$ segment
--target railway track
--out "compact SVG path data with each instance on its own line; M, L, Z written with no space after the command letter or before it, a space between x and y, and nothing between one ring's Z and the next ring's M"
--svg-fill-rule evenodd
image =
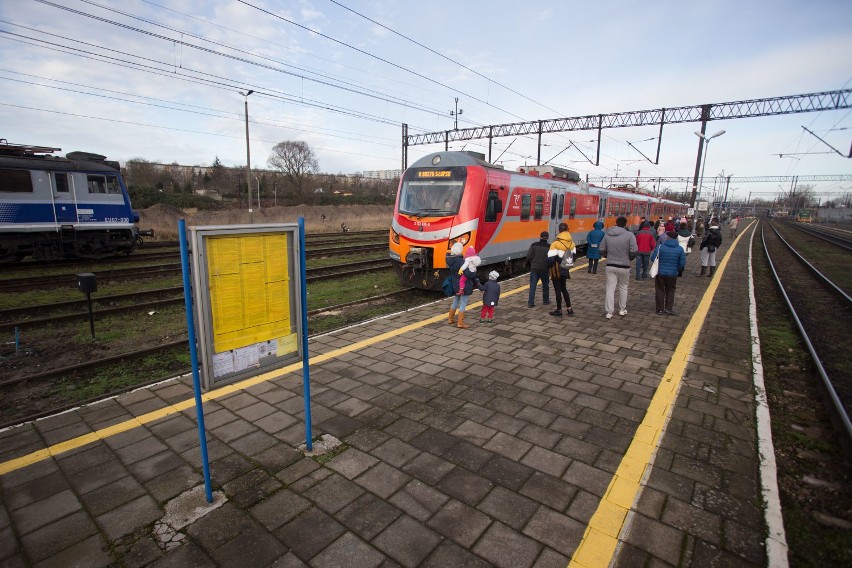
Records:
M160 357L169 352L177 352L184 357L189 353L188 340L184 337L169 342L147 347L113 356L96 359L24 377L10 378L0 380L0 388L8 388L27 383L60 379L72 380L98 369L103 369L111 366L132 367L139 361L148 357ZM166 379L191 373L191 368L180 368L165 376L123 387L110 390L95 397L58 405L25 414L18 414L13 419L0 422L0 428L35 419L118 394L150 384L154 384ZM433 300L435 295L412 289L402 290L308 311L308 318L316 318L328 313L334 313L357 308L366 304L408 302L416 301L421 302ZM309 323L309 337L312 335Z
M802 232L838 246L847 251L852 251L852 233L845 230L799 223L784 223L785 226L792 227Z
M3 265L3 275L23 273L35 270L48 269L59 267L75 270L82 268L89 270L94 265L115 265L137 263L146 261L179 258L179 241L151 241L144 244L132 254L106 258L97 260L68 259L48 262L31 260L18 263ZM349 232L345 233L318 233L306 235L306 245L310 254L310 249L334 243L353 243L353 246L364 246L360 241L387 238L387 230L377 231ZM378 245L378 241L366 244L374 244ZM387 240L382 243L387 247ZM173 250L162 251L164 248ZM319 254L318 250L313 253Z
M100 270L94 273L101 280L123 281L139 279L141 275L145 278L157 278L173 276L179 274L181 270L179 259L179 252L158 254L155 258L149 258L155 255L147 255L144 260L162 260L169 261L162 264L139 266L117 269ZM40 276L0 279L0 292L8 292L38 289L74 288L78 279L76 273L66 273ZM387 250L387 243L370 243L370 244L339 247L327 247L306 251L306 258L314 259L379 252ZM143 261L142 257L136 257L135 262ZM85 269L92 269L91 265L86 265Z
M826 405L834 425L847 452L852 452L852 423L849 418L852 413L852 375L848 335L852 325L852 297L808 261L771 225L762 231L763 246L773 274L817 370Z
M35 305L0 310L0 330L9 330L26 326L59 324L63 322L80 320L88 318L88 301L84 299ZM92 299L92 304L100 307L93 311L95 319L111 314L124 313L134 310L158 308L184 302L183 286L175 286L144 291L97 297ZM375 259L306 270L306 279L308 283L327 278L338 278L391 269L390 259ZM74 312L36 317L40 315L63 310L75 310ZM180 266L174 272L171 276L180 273Z

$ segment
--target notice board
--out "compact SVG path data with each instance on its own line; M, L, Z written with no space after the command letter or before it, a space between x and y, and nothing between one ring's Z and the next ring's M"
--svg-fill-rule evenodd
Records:
M301 288L304 284L298 224L272 224L201 227L191 227L194 316L196 320L203 386L207 389L281 367L301 358L302 322Z

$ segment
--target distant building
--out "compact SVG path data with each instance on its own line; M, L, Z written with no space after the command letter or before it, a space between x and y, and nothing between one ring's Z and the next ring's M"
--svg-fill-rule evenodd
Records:
M375 171L364 171L359 174L363 177L371 179L390 180L400 178L402 174L402 170L377 170Z

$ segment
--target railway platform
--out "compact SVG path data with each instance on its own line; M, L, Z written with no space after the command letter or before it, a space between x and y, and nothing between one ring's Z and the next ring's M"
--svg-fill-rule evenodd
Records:
M691 254L676 293L675 316L655 315L653 279L630 282L627 315L604 319L604 265L592 276L580 261L568 283L575 315L558 319L547 314L551 306L527 307L528 276L502 282L502 295L492 324L478 324L479 292L475 292L468 310L469 330L447 325L448 299L310 340L313 434L335 436L343 444L330 454L308 458L298 448L305 436L301 368L263 375L208 392L204 405L215 503L204 506L199 445L190 379L177 379L0 432L0 566L219 566L262 567L497 566L511 568L558 566L757 566L787 564L782 535L774 530L771 484L764 491L761 471L771 476L772 464L761 463L759 406L754 395L748 248L754 224L721 247L715 276L700 278L698 250ZM191 504L183 513L174 509L175 499Z

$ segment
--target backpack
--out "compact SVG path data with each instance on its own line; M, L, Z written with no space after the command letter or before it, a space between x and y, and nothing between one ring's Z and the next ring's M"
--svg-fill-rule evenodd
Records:
M560 267L566 269L573 267L574 263L574 254L570 251L566 251L564 254L562 259L560 263Z

